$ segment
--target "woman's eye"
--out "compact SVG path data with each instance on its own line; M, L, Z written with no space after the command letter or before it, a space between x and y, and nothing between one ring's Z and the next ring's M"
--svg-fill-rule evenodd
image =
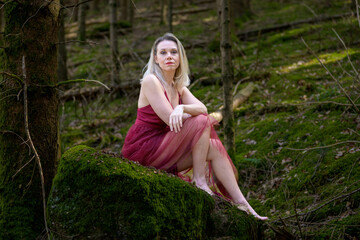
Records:
M173 51L170 53L174 54L177 54L177 51Z
M160 54L162 54L162 55L167 53L165 51L161 51Z

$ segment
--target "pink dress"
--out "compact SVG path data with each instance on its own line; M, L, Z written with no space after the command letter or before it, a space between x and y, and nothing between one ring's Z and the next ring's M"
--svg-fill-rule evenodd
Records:
M189 118L184 121L180 132L176 133L170 130L169 126L159 118L150 105L138 108L136 122L128 131L122 150L122 155L129 160L136 161L145 166L150 166L167 171L176 175L187 181L191 181L191 177L184 177L183 172L178 172L177 168L177 164L187 158L191 157L192 148L197 142L206 128L211 127L210 137L211 141L232 165L236 178L237 176L237 171L217 135L213 126L218 122L208 115L203 114ZM223 186L217 182L211 171L211 162L208 162L207 178L210 186L213 186L213 191L227 198L231 198L225 190ZM165 97L169 100L166 93L165 91ZM180 95L179 102L181 103Z

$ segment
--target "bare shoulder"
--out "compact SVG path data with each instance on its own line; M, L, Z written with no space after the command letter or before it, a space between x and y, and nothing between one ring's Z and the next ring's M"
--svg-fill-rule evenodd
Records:
M160 84L159 80L157 78L154 74L150 74L146 76L145 76L143 80L142 81L142 85L146 86L147 87L154 86L152 87L156 86L159 86Z

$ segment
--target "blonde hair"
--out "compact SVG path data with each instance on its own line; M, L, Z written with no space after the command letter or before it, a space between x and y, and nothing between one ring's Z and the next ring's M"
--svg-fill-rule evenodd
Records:
M148 62L144 68L144 73L142 79L140 80L140 84L144 78L149 74L153 74L159 78L162 83L168 85L164 78L162 72L161 68L159 66L155 61L155 56L157 52L157 47L160 42L167 40L175 42L179 51L180 61L179 67L176 69L174 79L175 83L175 87L180 90L181 88L190 84L189 74L190 74L189 66L188 61L185 50L183 46L179 40L171 33L167 33L155 40L151 50L150 57Z

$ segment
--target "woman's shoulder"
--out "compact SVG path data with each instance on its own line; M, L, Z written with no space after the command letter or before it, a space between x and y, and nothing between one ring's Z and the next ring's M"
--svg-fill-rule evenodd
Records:
M143 83L148 84L155 84L159 83L159 81L155 75L153 74L149 74L145 76L142 80L142 85Z

